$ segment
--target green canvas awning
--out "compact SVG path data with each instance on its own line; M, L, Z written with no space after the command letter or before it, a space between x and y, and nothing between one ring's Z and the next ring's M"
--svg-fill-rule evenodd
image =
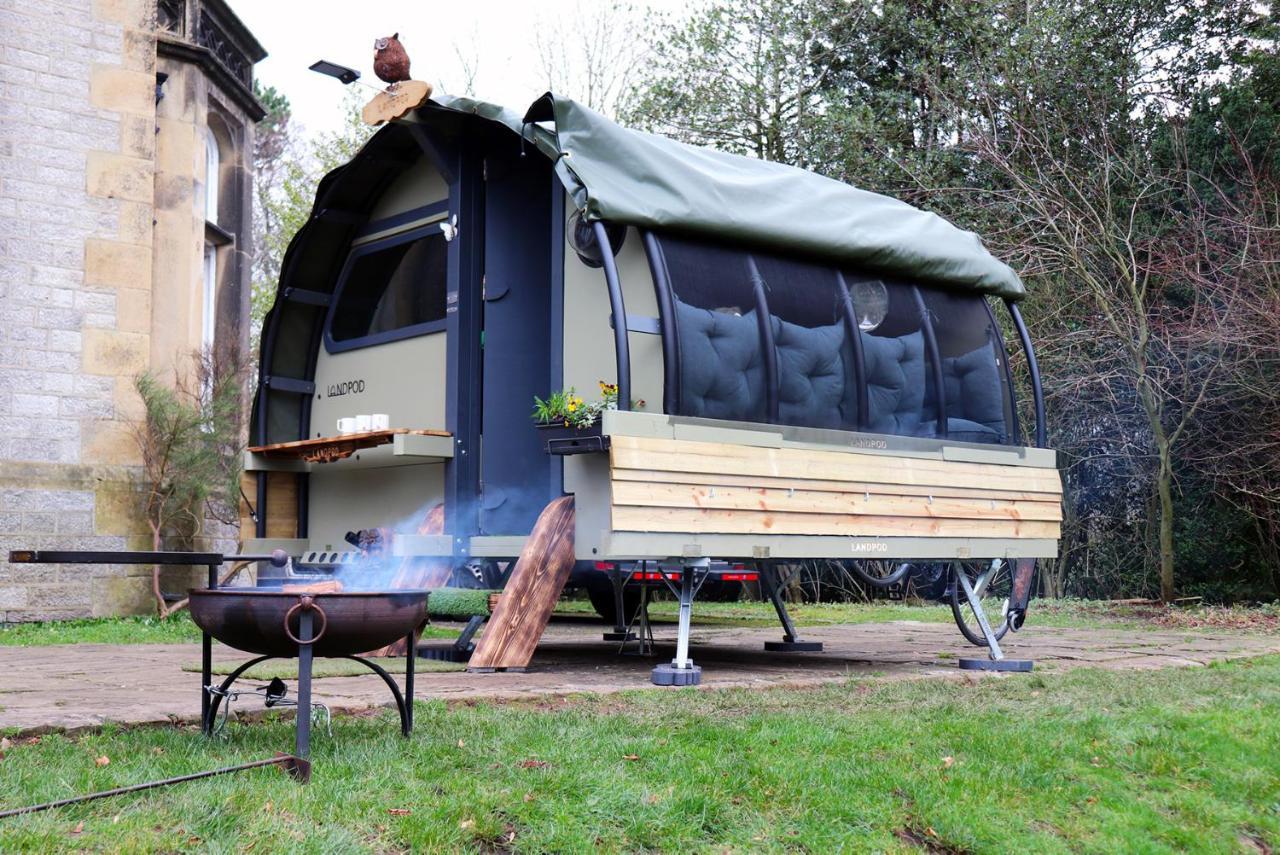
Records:
M589 219L696 234L872 268L888 274L1020 300L1026 292L1016 272L990 254L976 234L958 228L941 217L892 198L867 191L794 167L684 144L662 136L626 129L574 101L547 94L534 103L523 117L499 106L468 98L439 95L431 101L435 107L477 116L505 125L555 161L555 169L579 210Z

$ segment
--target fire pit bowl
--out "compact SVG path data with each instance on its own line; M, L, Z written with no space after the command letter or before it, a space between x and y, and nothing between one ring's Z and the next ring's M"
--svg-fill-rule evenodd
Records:
M298 656L301 611L310 607L314 616L312 655L322 657L347 657L384 647L413 633L426 621L428 590L358 591L311 594L257 589L204 589L190 590L190 609L193 620L202 630L230 647L265 656L289 658ZM309 598L310 606L302 606L305 597Z

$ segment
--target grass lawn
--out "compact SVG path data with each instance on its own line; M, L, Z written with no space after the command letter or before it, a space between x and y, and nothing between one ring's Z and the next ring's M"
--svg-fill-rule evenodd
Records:
M1032 600L1027 620L1029 625L1166 629L1222 628L1237 631L1280 632L1280 604L1246 607L1203 606L1171 607L1074 599L1046 600ZM950 606L935 603L876 601L869 603L841 603L795 604L788 607L795 622L801 626L868 623L903 620L937 623L953 623ZM693 618L695 623L773 626L778 622L768 602L740 601L735 603L695 602ZM676 620L677 603L668 599L650 603L650 616L664 620ZM594 614L589 601L565 599L558 604L557 614ZM993 600L985 604L989 615L999 615L1000 603Z
M185 610L165 619L154 617L98 618L64 621L35 622L0 625L0 646L35 646L90 643L99 644L138 644L199 642L202 634ZM428 626L423 633L423 638L456 638L462 624L442 623Z
M1028 620L1031 625L1165 629L1228 629L1236 631L1280 633L1280 603L1256 607L1189 606L1172 608L1081 600L1033 600ZM89 643L117 644L195 642L201 635L185 611L163 621L155 617L109 618L0 625L0 646L38 646L54 644ZM909 620L936 623L951 623L953 619L948 605L881 601L866 603L797 604L789 607L798 626L815 626ZM697 602L694 611L694 624L747 627L777 625L771 604L755 601L742 601L733 603ZM586 599L565 598L557 605L557 615L579 617L596 615ZM455 639L462 623L438 619L424 631L424 638ZM659 621L676 620L677 604L669 599L651 602L650 615ZM999 603L988 603L989 614L999 614Z
M303 788L270 768L0 822L0 851L221 851L315 852L445 850L548 852L601 851L1025 851L1262 852L1280 842L1280 656L1203 668L1117 673L1082 668L1060 675L888 682L854 681L813 690L651 691L513 704L419 704L416 736L403 742L389 715L338 718L332 740L321 731L314 736L315 779ZM207 741L189 727L110 730L78 737L50 736L8 747L0 764L0 806L14 806L269 756L292 745L292 725L281 720L231 727L227 741Z

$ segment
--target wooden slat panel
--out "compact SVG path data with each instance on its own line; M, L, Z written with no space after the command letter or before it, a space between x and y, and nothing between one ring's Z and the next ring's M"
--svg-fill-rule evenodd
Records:
M935 498L864 492L853 493L807 490L783 490L727 486L664 484L618 481L613 484L613 504L618 505L681 508L702 508L746 511L969 519L994 519L1060 521L1063 517L1058 501L1012 501L970 498Z
M295 473L281 472L268 472L267 477L267 517L265 533L266 538L292 539L298 536L297 502L298 494L298 477ZM255 492L248 492L249 497L255 497Z
M980 484L994 488L1054 494L1061 494L1061 482L1056 470L995 464L981 464L913 458L782 448L761 448L709 443L617 436L612 438L611 461L613 468L656 469L706 473L726 473L772 477L795 477L822 480L841 480L925 486L968 487Z
M856 516L840 514L774 513L727 510L655 508L615 505L612 509L612 528L617 531L797 535L829 535L875 537L918 536L983 538L1034 538L1057 539L1061 532L1056 522L1036 521L935 519L882 516Z
M978 487L948 487L901 484L889 485L864 481L849 481L789 478L711 473L678 472L647 469L632 469L614 468L611 473L614 483L625 482L728 486L782 490L811 490L859 494L868 492L908 496L931 496L935 498L967 498L1015 501L1059 501L1055 495L1038 492L990 489Z

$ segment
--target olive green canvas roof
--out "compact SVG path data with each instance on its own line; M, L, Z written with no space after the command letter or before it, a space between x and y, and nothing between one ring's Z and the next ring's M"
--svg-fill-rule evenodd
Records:
M696 234L867 267L889 274L1018 300L1026 293L1017 273L989 253L976 234L958 228L940 216L889 197L874 193L795 167L685 144L662 136L626 129L576 102L548 93L533 104L523 117L501 106L463 97L436 95L433 106L474 115L505 125L555 161L555 170L578 208L589 219Z

